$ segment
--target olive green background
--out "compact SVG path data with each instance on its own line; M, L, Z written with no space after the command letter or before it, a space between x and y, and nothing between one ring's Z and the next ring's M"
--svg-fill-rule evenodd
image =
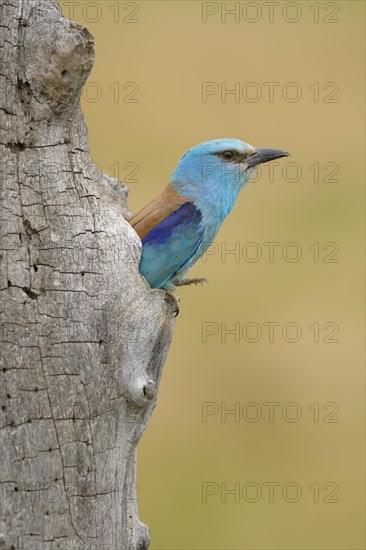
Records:
M106 173L128 179L130 209L136 211L163 189L180 156L193 144L221 137L236 137L257 146L280 148L290 151L291 159L281 159L274 169L274 182L270 182L268 164L257 182L247 186L217 237L217 251L196 265L190 275L208 277L210 285L180 289L181 309L161 383L158 404L138 450L138 501L140 517L150 526L153 549L364 549L364 462L363 287L364 43L364 2L314 2L280 3L269 22L269 7L262 2L240 2L241 16L237 23L231 15L222 23L220 11L203 22L201 1L150 1L134 2L81 2L75 8L74 19L89 28L95 38L97 58L82 100L93 158ZM242 94L237 103L233 95L214 94L202 102L202 82L214 82L231 90L238 81ZM216 492L203 501L202 490L207 481ZM268 322L277 322L273 342L269 342ZM296 242L302 258L291 263L296 250L285 243ZM272 102L266 82L278 82ZM270 262L268 242L279 243ZM273 499L269 498L268 482L277 482ZM207 402L215 414L201 419ZM238 405L241 417L223 414ZM338 325L337 342L325 342ZM291 102L296 90L287 83L296 82L300 100ZM319 342L314 342L314 323L319 323ZM273 423L269 417L269 402L275 402ZM240 495L224 494L238 484ZM241 332L235 337L224 332L236 327ZM239 256L225 254L225 248L239 250ZM315 163L319 163L319 181L314 181ZM295 17L300 7L301 15L297 22L286 21ZM69 14L70 5L63 1L64 14ZM318 482L319 502L313 495ZM252 102L256 90L263 96ZM300 326L301 339L293 341ZM202 337L208 327L214 334ZM320 22L313 21L318 9Z

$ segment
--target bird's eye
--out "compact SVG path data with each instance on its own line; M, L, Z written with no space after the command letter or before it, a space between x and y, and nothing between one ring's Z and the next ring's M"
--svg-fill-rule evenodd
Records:
M222 152L220 156L225 160L228 161L232 160L234 157L234 152L230 150L225 150L227 151Z

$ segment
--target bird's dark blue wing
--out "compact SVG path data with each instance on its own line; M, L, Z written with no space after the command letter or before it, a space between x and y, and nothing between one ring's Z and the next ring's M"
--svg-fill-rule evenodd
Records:
M143 249L140 265L140 271L152 288L162 288L169 281L180 271L184 269L196 252L202 241L202 232L200 227L201 217L201 213L191 202L187 202L155 226L142 240Z

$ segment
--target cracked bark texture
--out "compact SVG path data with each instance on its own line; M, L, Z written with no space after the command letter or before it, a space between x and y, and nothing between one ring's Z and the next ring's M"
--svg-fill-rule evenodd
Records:
M0 253L1 339L1 506L0 549L144 549L149 545L148 528L137 519L135 468L136 447L156 403L156 395L162 368L173 331L172 304L166 302L163 291L152 291L137 271L142 243L127 221L130 215L126 205L127 189L121 182L101 173L93 163L88 151L87 133L80 107L80 93L94 61L93 38L85 28L63 17L57 0L1 0L0 42L1 186L1 249Z

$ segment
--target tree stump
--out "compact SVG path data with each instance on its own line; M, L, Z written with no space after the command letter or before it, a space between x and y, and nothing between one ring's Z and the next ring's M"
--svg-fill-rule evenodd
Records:
M119 181L100 172L94 164L88 151L87 132L80 107L81 90L92 68L94 57L93 38L85 28L63 17L57 0L1 0L1 65L0 70L1 158L0 305L1 319L1 506L0 549L145 549L149 543L148 528L138 520L135 485L135 459L136 447L156 403L158 385L174 327L173 309L162 290L151 290L138 271L142 243L127 221L131 215L126 206L127 188Z

